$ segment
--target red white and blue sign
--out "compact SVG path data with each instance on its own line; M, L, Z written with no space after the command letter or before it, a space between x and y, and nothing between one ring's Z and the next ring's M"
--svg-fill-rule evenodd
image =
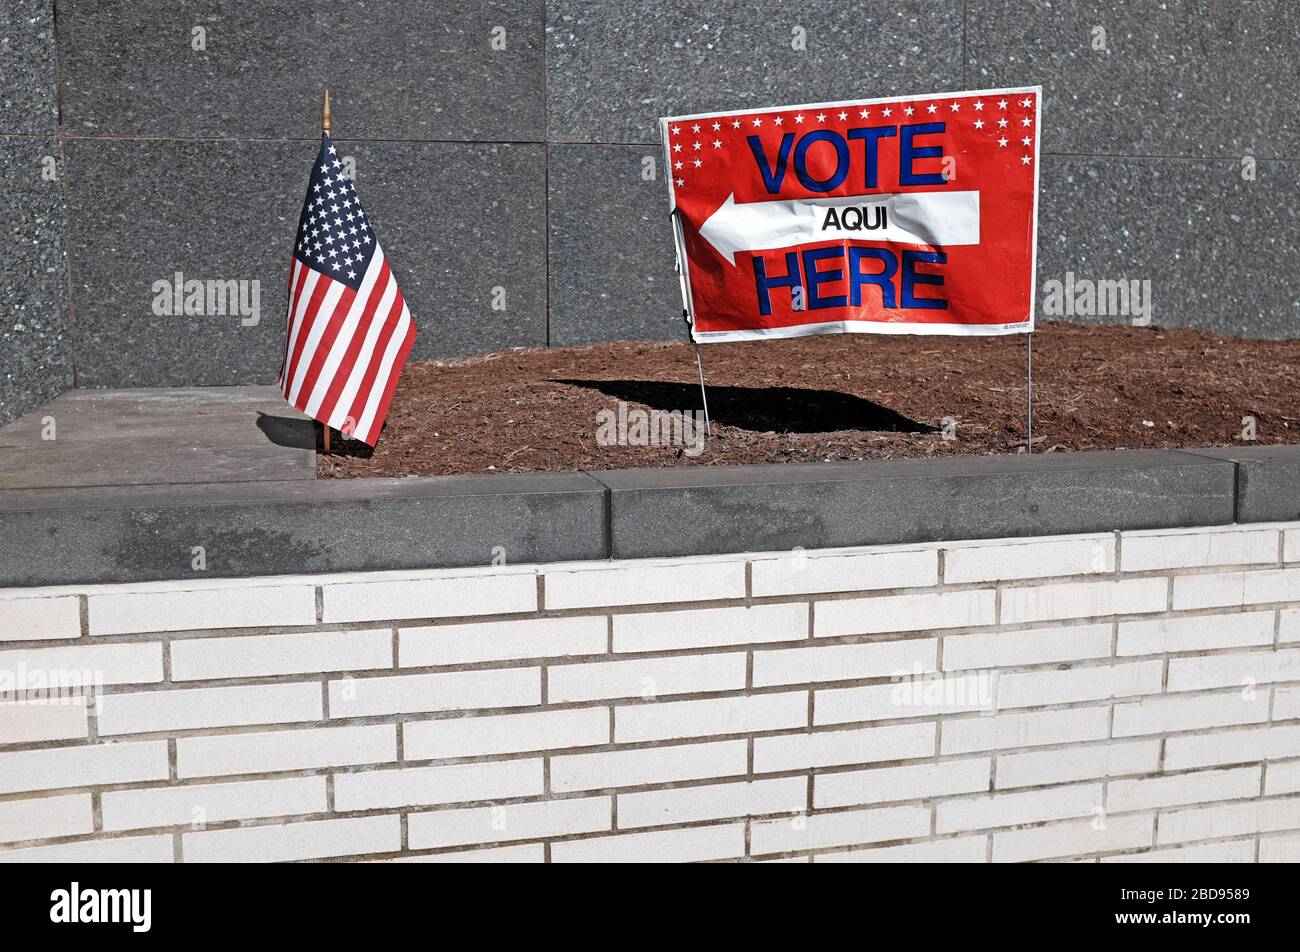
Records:
M828 333L1005 334L1033 331L1041 86L677 116L660 120L670 176L670 198L693 338L699 343Z

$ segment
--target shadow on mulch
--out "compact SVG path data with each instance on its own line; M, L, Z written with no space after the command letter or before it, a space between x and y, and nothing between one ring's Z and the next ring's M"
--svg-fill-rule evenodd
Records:
M910 337L906 335L830 335L777 340L711 344L703 351L713 429L702 453L688 457L678 443L643 439L630 427L610 441L601 421L621 407L685 412L701 407L694 351L688 342L613 342L566 347L536 347L407 364L373 457L318 455L318 475L323 478L576 471L668 466L760 464L1022 453L1028 448L1025 337ZM1175 328L1047 323L1034 333L1034 450L1044 452L1300 443L1300 340L1246 340Z
M842 392L793 387L712 386L708 386L708 410L713 423L745 430L768 433L825 433L849 430L873 432L928 433L937 431L936 427L918 422L875 402ZM592 389L625 402L639 404L661 411L697 411L702 408L699 387L692 384L644 380L606 380L554 379L549 382Z

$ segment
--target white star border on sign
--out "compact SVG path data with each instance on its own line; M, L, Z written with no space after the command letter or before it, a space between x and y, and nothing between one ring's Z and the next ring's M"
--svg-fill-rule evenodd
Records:
M1009 97L1005 93L995 99L984 94L943 95L918 99L877 103L864 107L829 107L809 114L807 106L710 120L676 120L668 126L675 187L681 189L688 188L690 179L683 173L705 167L706 144L712 147L709 151L720 151L744 141L747 135L770 126L782 129L806 127L811 119L816 126L825 126L837 121L842 124L879 117L890 121L900 111L903 118L917 116L941 120L950 128L959 124L987 137L998 153L1006 153L1007 161L1032 169L1034 157L1035 94L1029 93ZM675 157L689 151L691 162L685 163ZM696 134L713 133L713 138L701 140ZM985 118L986 110L998 118ZM1022 149L1007 148L1018 144Z

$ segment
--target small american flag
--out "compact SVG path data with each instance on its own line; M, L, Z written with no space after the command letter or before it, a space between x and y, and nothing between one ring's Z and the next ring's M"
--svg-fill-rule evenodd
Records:
M414 343L414 324L395 279L330 138L326 132L311 177L296 236L290 275L286 349L278 380L285 399L303 413L371 446L377 441L403 365Z

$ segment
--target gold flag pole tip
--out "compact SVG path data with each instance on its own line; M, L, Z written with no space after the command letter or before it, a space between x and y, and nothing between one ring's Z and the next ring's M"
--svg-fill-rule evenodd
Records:
M327 87L324 92L322 111L322 130L324 134L329 135L331 130L330 94Z

